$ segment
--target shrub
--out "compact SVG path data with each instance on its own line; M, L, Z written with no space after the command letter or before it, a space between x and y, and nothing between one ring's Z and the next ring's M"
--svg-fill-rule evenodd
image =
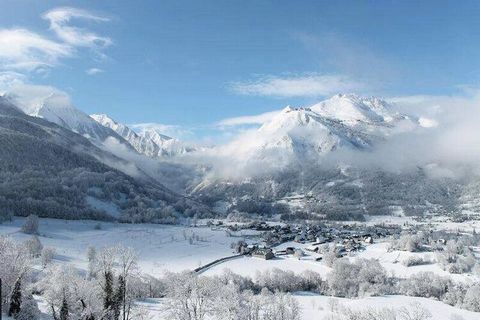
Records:
M475 258L470 249L468 243L466 243L466 240L458 240L460 241L451 240L447 245L444 251L437 253L437 259L442 268L447 271L451 273L459 274L469 272L472 270L475 265Z
M402 261L402 264L407 267L422 265L429 264L432 262L427 258L426 258L419 256L409 256L409 257Z
M410 235L412 234L406 234L402 235L399 239L394 240L391 244L391 249L396 250L406 251L413 252L418 252L423 250L424 246L423 240L423 236L420 232L420 234Z
M435 298L439 300L442 300L450 287L452 287L452 283L450 279L436 275L432 272L420 272L420 273L413 275L407 279L401 282L400 287L400 293L411 296L431 298Z
M464 300L464 307L469 310L476 312L480 312L480 285L476 283L476 285L471 286L466 292Z
M336 296L347 297L357 297L360 295L370 294L375 295L389 292L388 285L388 281L386 271L377 260L357 259L353 264L346 259L340 259L334 262L332 271L327 277L327 281L332 294Z

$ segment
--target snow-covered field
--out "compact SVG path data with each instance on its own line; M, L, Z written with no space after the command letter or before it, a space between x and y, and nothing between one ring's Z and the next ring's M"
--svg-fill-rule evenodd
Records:
M161 276L167 271L191 270L219 258L232 255L231 243L248 236L247 232L230 235L224 230L207 227L193 227L147 224L122 224L91 221L70 221L50 219L40 219L39 238L44 247L54 247L56 251L54 263L61 264L68 263L82 269L87 269L87 247L92 246L98 249L107 246L121 245L131 247L137 251L140 271L156 276ZM321 319L331 314L331 299L336 299L340 304L353 309L369 307L376 308L392 307L396 309L417 302L430 311L435 319L454 319L456 314L466 320L480 319L479 314L450 306L442 302L429 299L400 296L390 296L349 299L334 298L306 293L296 293L295 297L300 303L302 311L302 319ZM289 256L278 257L269 261L251 257L241 257L213 266L202 274L213 275L221 273L227 268L241 275L255 277L256 272L276 268L293 271L299 273L305 270L311 270L325 276L331 269L315 259L316 254L305 251L307 255L299 259ZM443 270L435 263L411 267L404 266L401 261L412 255L421 255L434 261L434 254L429 252L415 253L399 251L388 251L388 242L379 242L367 246L365 250L350 258L355 260L357 257L378 259L388 272L404 278L421 271L431 271L439 275L452 276L455 280L468 282L479 281L478 277L471 274L463 275L452 275ZM20 229L25 219L17 218L12 222L0 224L0 235L6 235L18 241L24 241L32 237L21 232ZM151 319L161 319L161 300L152 299L141 303L149 313ZM309 244L283 243L275 249L284 249L287 245L305 249Z
M479 281L478 277L471 274L451 274L444 270L436 263L434 263L435 259L435 254L432 252L422 252L392 251L388 251L389 242L380 242L368 246L365 251L360 252L355 258L375 259L379 260L383 267L389 272L397 277L406 278L414 274L421 272L431 272L443 276L449 276L456 281L463 281L469 283L473 281ZM419 256L432 262L431 264L427 264L415 266L404 266L401 262L412 256Z
M301 316L302 320L321 320L325 319L329 316L337 316L343 312L344 308L348 308L352 310L363 310L366 308L370 308L378 310L386 308L393 309L397 311L403 308L411 309L419 305L429 311L433 320L453 320L457 319L470 320L478 320L480 316L478 313L453 307L442 302L430 299L404 296L390 296L372 297L357 299L352 299L336 298L318 295L306 292L298 292L292 295L299 301L301 309ZM164 309L161 299L148 299L150 300L140 302L140 304L146 311L151 319L163 319Z
M135 249L139 257L139 266L141 271L156 276L160 276L167 270L171 271L192 270L199 266L219 258L231 255L230 244L239 239L228 237L224 230L212 230L206 227L199 227L193 228L178 226L151 224L134 224L100 223L102 229L98 230L94 229L99 223L95 221L71 221L51 219L40 219L40 234L39 238L44 247L54 247L57 253L56 260L61 263L68 262L80 268L87 269L87 248L91 246L98 248L117 245L121 245ZM7 235L18 241L24 241L32 237L19 231L24 220L16 217L13 222L0 224L0 235ZM189 238L194 238L191 244Z
M334 298L307 293L303 294L299 293L294 295L301 304L302 310L302 318L306 320L320 320L329 315L335 315L331 309L331 299L336 300L339 304L355 310L361 310L365 308L372 308L376 309L387 308L392 308L397 310L403 307L410 308L416 303L418 303L432 313L432 319L437 320L451 320L454 315L462 316L465 320L470 319L472 320L480 318L478 313L460 309L450 306L442 302L424 298L400 296L392 296L372 297L357 299L352 299Z

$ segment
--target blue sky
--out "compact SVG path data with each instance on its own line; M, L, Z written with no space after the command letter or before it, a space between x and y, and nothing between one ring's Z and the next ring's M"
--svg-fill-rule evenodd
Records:
M39 47L29 48L27 56L0 48L0 71L20 77L22 82L53 86L68 93L77 107L88 113L107 113L117 120L128 124L151 122L173 125L194 130L200 135L210 135L215 123L227 118L259 114L291 105L310 104L339 92L352 92L368 95L395 96L456 94L464 87L476 87L480 77L480 1L193 1L58 1L2 0L0 7L0 31L8 43L25 41L26 33L11 37L11 32L21 30L34 34ZM63 9L63 15L46 16L58 8Z

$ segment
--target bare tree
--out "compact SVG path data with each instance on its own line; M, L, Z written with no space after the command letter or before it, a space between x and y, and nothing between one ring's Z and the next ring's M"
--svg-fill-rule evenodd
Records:
M43 249L41 253L41 259L42 267L45 268L53 259L55 255L55 249L50 247L48 247Z
M218 291L218 283L213 280L206 277L199 276L194 273L186 272L176 274L168 274L166 278L168 279L167 286L167 294L169 298L166 308L167 317L170 319L181 320L203 320L213 311L215 298Z
M124 247L117 247L118 262L120 271L120 276L124 283L124 288L122 291L121 303L122 305L122 319L126 320L130 319L131 308L134 301L130 294L130 286L129 286L131 278L137 270L137 261L138 257L136 252L132 248Z
M433 318L430 312L430 311L423 307L420 303L416 302L415 302L411 304L410 304L409 308L405 307L403 307L398 310L399 318L401 320L425 320Z
M38 257L40 256L43 249L43 245L41 243L39 239L36 235L33 235L32 238L24 242L25 247L31 256L32 257Z
M26 219L21 229L22 231L23 232L27 234L38 234L39 230L39 220L38 216L34 215L29 215Z

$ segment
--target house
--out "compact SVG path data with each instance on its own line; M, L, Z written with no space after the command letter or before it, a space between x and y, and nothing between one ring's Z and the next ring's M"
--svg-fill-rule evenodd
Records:
M286 251L286 254L294 254L295 250L295 248L293 247L287 247L285 251Z
M257 248L252 254L253 257L259 258L267 260L274 258L274 253L273 255L272 249L266 248Z
M305 248L308 251L317 253L319 250L319 246L314 244L311 245Z
M295 242L300 243L304 243L305 241L305 239L303 235L296 235L294 239Z
M438 244L445 245L447 244L447 240L445 239L439 239L435 242Z
M232 243L232 248L234 253L240 253L244 254L248 252L247 249L248 246L246 242L244 241L239 241L233 244Z
M313 244L322 244L327 242L328 240L328 239L320 235L321 236L317 236L315 240L315 243Z
M296 249L294 255L299 261L305 254L304 254L303 250L299 249Z

